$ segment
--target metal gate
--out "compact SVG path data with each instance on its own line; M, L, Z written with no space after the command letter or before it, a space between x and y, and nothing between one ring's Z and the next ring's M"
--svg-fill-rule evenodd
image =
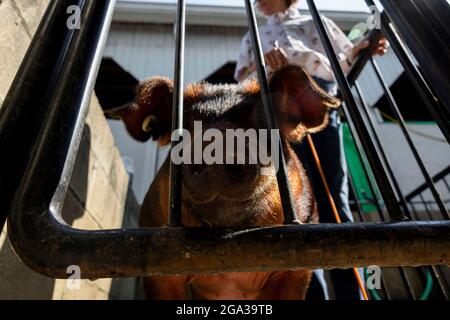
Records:
M0 111L0 149L4 153L0 160L0 226L8 219L9 235L16 252L29 267L50 277L66 278L67 265L78 265L83 270L82 277L90 279L161 274L180 274L308 268L344 268L373 265L384 266L411 266L450 265L450 231L449 212L434 184L439 177L431 177L414 145L401 114L377 64L370 56L370 48L360 56L349 75L345 76L340 66L325 27L313 0L306 0L335 74L344 102L343 108L360 153L367 159L376 182L371 188L383 198L375 201L381 217L390 216L385 222L375 223L296 225L284 159L277 176L285 217L285 226L238 230L214 228L186 228L181 225L181 171L179 166L171 164L170 207L170 228L88 231L74 230L64 223L60 215L81 137L89 102L116 1L52 0ZM450 39L446 21L449 9L445 0L428 1L418 0L380 0L385 10L381 13L381 31L390 42L406 73L447 140L450 144L450 58ZM372 64L415 159L426 182L422 188L430 190L442 218L438 221L415 221L411 201L416 195L403 196L395 179L386 154L367 113L368 108L358 82L358 76L366 63ZM182 110L185 25L185 1L178 0L173 130L181 130L183 126ZM269 129L276 129L253 5L250 0L245 0L265 112ZM83 28L71 30L66 27L66 8L71 5L81 6ZM406 47L410 49L419 63L420 70ZM380 30L375 30L370 37L377 38ZM370 0L365 0L370 7L376 5ZM432 270L438 278L436 266Z

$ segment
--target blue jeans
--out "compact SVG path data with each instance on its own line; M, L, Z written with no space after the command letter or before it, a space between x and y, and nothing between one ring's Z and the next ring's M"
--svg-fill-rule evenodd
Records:
M326 178L333 198L342 222L352 222L353 219L349 204L349 192L347 166L343 141L343 131L341 121L338 110L333 110L329 112L329 124L324 130L311 136L317 151ZM320 223L335 223L336 221L318 170L310 149L308 143L304 142L302 144L293 146L296 153L299 157L305 168L309 177L318 207L319 219ZM355 300L360 300L359 290L352 269L346 270L335 269L330 271L330 277L333 284L336 299ZM318 85L328 92L332 92L336 84L315 78ZM327 292L327 287L323 289Z

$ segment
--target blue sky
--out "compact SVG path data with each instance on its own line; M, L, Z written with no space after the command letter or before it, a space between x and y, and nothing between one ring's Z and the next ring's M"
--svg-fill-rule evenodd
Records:
M319 9L329 10L348 11L368 11L367 7L364 0L316 0L316 4ZM244 0L186 0L188 4L216 5L225 6L244 6ZM176 0L131 0L138 2L145 2L168 3L176 3ZM306 8L306 1L302 0L300 3L300 8Z

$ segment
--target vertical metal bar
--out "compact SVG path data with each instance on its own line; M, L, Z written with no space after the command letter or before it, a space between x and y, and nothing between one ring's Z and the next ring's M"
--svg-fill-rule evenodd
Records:
M442 180L444 183L448 192L450 193L450 187L449 183L448 183L446 178L444 177Z
M434 95L427 83L420 73L403 43L391 27L389 18L385 12L381 12L381 30L389 42L392 48L403 67L405 72L425 106L428 110L433 118L436 122L449 144L450 144L450 113ZM375 6L374 0L364 0L368 6Z
M277 173L277 180L284 214L285 224L294 223L299 223L296 216L293 203L293 199L289 183L282 142L280 138L277 124L274 115L272 104L272 100L267 77L265 63L257 25L256 17L252 2L251 0L245 0L248 21L255 58L256 68L261 89L261 96L267 124L269 130L276 130L278 137L277 135L279 156L279 169Z
M348 177L350 194L352 195L355 200L355 207L361 222L362 222L365 220L363 216L363 211L362 206L358 198L358 197L354 180L349 167L348 168Z
M388 40L398 59L402 65L406 74L410 80L414 88L420 97L425 106L432 117L436 122L446 140L450 145L450 113L441 102L434 94L431 90L414 63L406 48L395 33L392 30L387 15L383 12L381 16L383 32Z
M344 73L339 63L326 29L313 0L307 0L309 8L323 45L329 59L343 96L346 102L344 108L346 108L354 122L356 131L357 131L369 162L372 168L386 206L389 212L398 220L403 218L402 210L398 203L394 192L390 184L386 173L383 169L382 163L377 153L376 147L370 139L370 135L362 117L358 110L357 104L352 94L351 89Z
M396 104L391 92L386 83L376 62L370 57L370 61L381 84L389 101L389 103L393 111L400 123L403 132L421 170L425 170L426 174L428 173L412 141L407 128L406 127L404 120ZM428 206L423 198L422 194L420 194L421 199L431 220L432 217L428 209ZM438 272L435 268L430 268L435 277L439 283L440 276ZM448 213L441 199L442 206L438 205L443 216L445 216L444 212ZM403 194L400 189L398 190L401 201L405 201ZM428 176L433 184L431 187L426 177L425 178L429 187L435 188L430 176ZM408 286L412 294L411 287L409 284L409 280L405 273L405 278L408 282ZM445 296L445 289L442 285L440 282L441 290ZM413 220L417 220L412 215L408 213L409 217ZM397 184L395 177L393 177L393 181ZM360 91L359 87L356 89ZM444 211L441 210L443 206ZM438 191L435 189L436 193ZM406 201L405 203L407 208Z
M348 172L348 177L350 194L352 195L355 200L355 205L359 218L361 222L365 222L364 214L363 211L362 206L358 198L354 181L353 177L350 171L350 168L347 168ZM385 281L383 276L381 273L381 279L383 286L384 289L386 288L385 283ZM383 289L383 293L387 296L389 296L389 294Z
M386 82L376 61L372 58L370 58L371 64L375 71L377 77L381 84L387 98L390 106L395 117L399 122L400 127L403 133L409 147L430 189L442 214L448 218L446 219L450 219L450 215L445 206L441 198L439 193L436 188L432 179L426 168L424 163L420 155L413 142L408 129L396 103L394 98Z
M398 197L406 215L410 217L410 214L408 206L401 190L399 186L396 178L391 166L391 162L388 157L380 141L378 132L375 127L369 113L369 108L366 102L359 84L358 81L355 81L355 89L361 102L362 110L364 114L368 121L368 124L373 134L372 136L378 148L380 154L385 165L385 168L389 175L391 179L394 188L397 193Z
M425 77L433 86L438 96L450 113L450 93L448 89L450 86L450 77L448 71L450 68L450 63L449 59L450 53L450 39L445 31L434 30L432 26L420 10L410 1L392 1L380 0L383 7L389 16L402 38L408 46L414 53L424 72ZM443 2L446 0L432 0L429 4Z
M183 127L183 107L184 65L185 33L185 23L186 5L184 0L178 0L178 4L176 22L176 39L175 58L174 81L173 103L172 116L172 133L176 132L179 139L182 137ZM182 190L182 176L181 165L176 165L171 160L170 167L170 176L169 211L169 226L174 227L181 226L182 224L181 212ZM172 141L172 149L181 142L179 141Z
M66 11L69 6L75 5L83 9L85 0L56 0L49 3L39 26L34 35L33 40L25 55L8 92L0 109L0 144L2 148L2 155L8 155L15 154L15 157L7 156L0 157L0 230L3 229L7 216L10 212L9 207L31 156L30 150L34 142L40 121L44 116L49 97L54 89L71 40L76 31L67 28L67 18Z
M439 269L434 266L430 266L432 267L422 267L422 270L425 270L424 274L426 274L426 269L432 268L431 269L431 271L434 276L435 280L437 281L442 294L447 300L449 299L448 294L448 288L447 284L443 281L442 276L440 273ZM419 197L422 202L427 213L428 218L430 221L435 220L433 217L431 212L423 196L423 193L419 193Z
M434 280L438 283L440 290L441 293L446 300L449 300L450 298L448 291L449 293L449 288L445 280L444 280L439 267L437 266L431 266L427 268L430 268L432 272L432 275L434 275Z
M423 193L421 193L417 196L419 196L420 200L423 204L429 220L434 220L432 214L426 201L423 195Z
M383 211L380 205L374 185L369 172L365 164L365 161L363 156L363 152L362 148L361 143L357 134L355 131L353 123L350 117L346 114L346 118L348 122L350 130L351 133L355 143L358 156L361 162L365 177L367 179L369 186L371 192L374 198L374 204L376 207L380 217L381 221L385 221L385 219L383 215Z
M358 153L364 169L369 185L374 196L379 218L383 223L385 220L381 209L376 198L376 195L373 187L367 170L365 166L364 161L362 157L362 153L360 149L360 144L359 140L357 136L353 134L353 137L357 146ZM411 287L409 277L404 268L400 266L398 269L405 287L407 287L409 296L413 297L414 294ZM385 293L388 300L390 299L390 294L387 288L388 288L383 277L382 280L385 289ZM349 179L351 188L355 189L353 181ZM364 97L360 94L361 101L364 103ZM352 126L350 117L348 119L350 127ZM360 221L365 222L362 214L360 214L362 220ZM348 170L349 174L349 178L351 178L351 172L352 171ZM408 217L411 217L408 210ZM369 117L367 121L371 121ZM396 181L394 176L393 181ZM355 81L355 86L357 84Z

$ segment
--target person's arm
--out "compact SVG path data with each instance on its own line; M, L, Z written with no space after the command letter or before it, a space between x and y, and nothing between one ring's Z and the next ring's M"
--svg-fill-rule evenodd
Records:
M344 33L333 21L329 19L324 17L325 23L330 31L331 36L335 47L337 51L340 62L343 69L346 74L350 71L352 65L355 61L358 56L362 51L370 46L369 39L365 38L355 45L350 41ZM379 42L374 47L372 53L374 55L384 55L387 51L389 45L386 39L384 37L377 41Z
M244 37L241 42L240 51L235 71L234 75L235 81L241 82L248 78L254 71L254 65L251 61L251 45L250 40L248 32Z
M355 45L350 41L342 30L337 26L335 22L323 16L323 20L329 31L330 36L342 68L346 75L350 70L355 58L354 51Z

